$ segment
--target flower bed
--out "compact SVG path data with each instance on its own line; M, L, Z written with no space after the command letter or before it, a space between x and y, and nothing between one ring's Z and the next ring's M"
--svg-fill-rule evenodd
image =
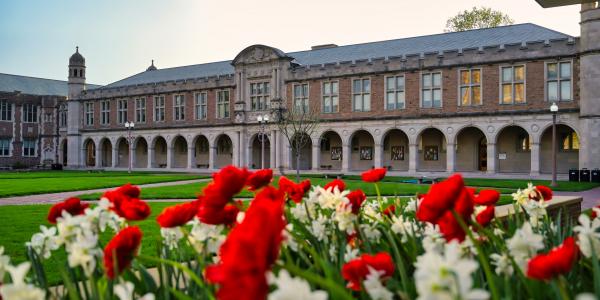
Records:
M552 191L546 187L530 185L512 195L515 202L512 213L502 220L496 218L499 193L493 190L476 190L465 187L462 177L458 174L432 186L429 192L406 201L399 198L368 197L360 190L348 191L343 180L333 180L324 186L312 186L308 180L298 183L281 176L277 188L271 186L272 170L249 171L227 166L213 176L213 181L204 188L196 200L166 208L156 220L161 227L162 242L158 245L144 244L144 235L135 223L150 216L150 208L140 197L140 189L130 184L104 193L98 205L92 206L73 198L54 205L48 215L48 220L56 226L42 227L27 244L28 262L13 266L0 248L0 294L3 299L44 299L54 290L57 298L84 299L408 299L498 299L511 298L564 299L587 293L600 293L600 219L596 208L591 215L577 213L577 227L563 218L551 218ZM61 272L65 290L61 292L48 286L42 261L50 259L55 251L65 251L69 261ZM385 169L374 169L363 174L362 181L372 183L378 192L378 184L385 176ZM237 201L236 196L244 190L252 191L255 198L248 203ZM114 237L104 246L97 237L105 231L114 231ZM156 256L138 254L142 244L146 247L156 247ZM149 266L156 266L156 272L148 271Z

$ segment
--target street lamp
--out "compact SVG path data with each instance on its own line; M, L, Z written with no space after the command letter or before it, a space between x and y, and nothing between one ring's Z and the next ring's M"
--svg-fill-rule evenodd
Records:
M134 137L130 134L133 129L135 124L132 122L127 121L126 123L125 121L125 126L128 134L127 138L128 148L128 173L131 173L132 167L132 149L133 141Z
M269 116L270 115L266 114L263 116L261 115L257 116L257 120L260 125L261 135L260 134L261 142L261 169L265 169L265 127L266 125L269 121Z
M552 103L551 107L550 105L550 110L552 114L552 157L553 161L552 178L551 186L556 188L557 184L557 151L556 128L556 122L558 110L558 106L556 103Z

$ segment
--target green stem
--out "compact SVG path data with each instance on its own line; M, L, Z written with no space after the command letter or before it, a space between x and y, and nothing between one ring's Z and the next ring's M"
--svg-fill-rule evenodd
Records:
M558 279L556 281L561 297L564 300L570 300L570 298L566 285L566 279L563 277L565 276L560 275Z

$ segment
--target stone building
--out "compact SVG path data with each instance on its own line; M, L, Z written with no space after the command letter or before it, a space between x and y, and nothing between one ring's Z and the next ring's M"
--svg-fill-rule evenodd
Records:
M505 174L537 177L551 172L552 150L550 104L557 103L559 107L557 139L558 173L565 173L571 168L600 168L600 92L595 87L600 77L600 10L595 3L582 5L581 37L574 37L532 24L524 24L344 46L320 45L306 51L287 52L265 45L253 45L241 51L233 60L163 69L152 65L145 71L101 87L91 88L85 84L85 60L78 51L69 60L68 118L64 135L59 143L59 160L74 168L127 168L130 158L134 169L156 169L210 171L229 164L259 168L261 159L261 130L256 117L274 113L274 108L318 107L321 124L310 136L310 143L302 149L301 169L317 172L349 172L384 166L396 174L444 174L457 171L478 176ZM292 149L273 123L267 125L265 167L285 170L295 168ZM129 121L136 123L130 148L124 124Z

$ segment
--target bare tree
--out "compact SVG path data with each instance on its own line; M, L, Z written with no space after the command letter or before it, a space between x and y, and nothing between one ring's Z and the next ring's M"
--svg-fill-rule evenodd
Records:
M300 165L302 149L311 142L310 136L316 131L319 125L320 117L320 110L314 105L310 106L310 108L307 103L304 105L293 106L292 109L286 109L280 106L276 111L276 120L279 130L287 140L295 156L296 181L299 182L300 178Z

